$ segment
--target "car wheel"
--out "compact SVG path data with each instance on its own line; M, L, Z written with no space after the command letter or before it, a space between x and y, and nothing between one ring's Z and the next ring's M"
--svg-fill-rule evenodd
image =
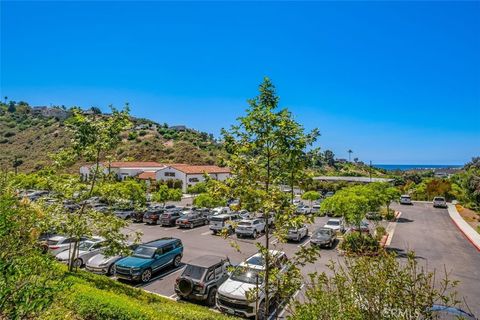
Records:
M182 256L178 255L173 259L173 265L175 268L179 266L181 262L181 257Z
M83 265L83 261L79 258L78 258L76 259L75 259L73 263L73 267L78 268L79 268Z
M130 219L130 216L126 216L125 219L126 220Z
M264 320L265 318L265 303L266 302L262 301L259 306L257 312L257 316L258 320Z
M204 221L204 225L208 225L209 223L207 219Z
M253 232L253 238L256 239L257 237L257 232L255 229Z
M215 306L216 302L216 297L217 289L215 288L211 288L208 295L207 300L208 307L209 306Z
M149 269L145 270L141 275L141 281L144 283L146 283L150 281L152 275L152 271Z
M192 223L190 223L190 229L193 229L194 228L194 224Z
M114 271L114 263L112 263L109 267L107 271L107 274L108 276L113 275Z

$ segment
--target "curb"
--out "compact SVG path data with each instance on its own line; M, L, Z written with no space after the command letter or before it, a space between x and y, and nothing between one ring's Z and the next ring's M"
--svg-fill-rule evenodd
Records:
M451 219L456 226L472 245L480 252L480 234L475 231L460 215L455 206L456 205L448 204L448 212Z

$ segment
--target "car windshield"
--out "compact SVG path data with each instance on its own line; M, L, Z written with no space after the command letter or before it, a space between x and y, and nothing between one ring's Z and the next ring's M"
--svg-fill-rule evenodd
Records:
M187 266L182 274L182 276L190 277L191 278L196 280L200 280L202 279L206 269L202 267L191 265L187 265Z
M327 225L337 226L340 225L340 222L336 220L329 220L327 223Z
M322 229L315 231L313 235L316 236L326 236L330 235L330 230L328 229Z
M79 250L82 251L86 251L90 249L95 243L95 242L90 241L86 241L82 243L79 246Z
M436 197L435 199L434 197L434 201L444 201L444 198L440 197Z
M227 218L229 217L213 217L212 216L211 221L218 222L222 222L229 219Z
M242 226L251 226L252 224L252 222L248 221L243 221L245 222L241 222L237 225Z
M139 246L134 252L132 256L134 257L145 258L152 258L154 254L156 249L151 247L143 246Z
M410 199L410 196L403 196L400 198L405 199Z
M260 270L253 269L251 268L241 267L237 267L232 274L230 278L235 281L243 282L251 284L257 284L257 280L260 285L263 281L263 280L260 274Z
M55 245L60 241L58 240L47 240L47 244L50 245Z

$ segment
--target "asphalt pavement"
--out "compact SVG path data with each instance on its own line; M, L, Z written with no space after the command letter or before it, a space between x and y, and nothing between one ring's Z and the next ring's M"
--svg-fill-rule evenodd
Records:
M480 317L480 254L458 229L449 217L447 209L433 208L432 203L424 203L416 202L411 206L394 205L394 208L402 212L397 224L393 238L390 244L390 248L398 252L401 259L410 250L414 251L419 260L420 264L425 266L431 271L435 270L438 279L444 276L445 270L449 273L449 279L460 281L456 289L460 298L464 298L468 306L476 316ZM466 309L465 303L462 307Z

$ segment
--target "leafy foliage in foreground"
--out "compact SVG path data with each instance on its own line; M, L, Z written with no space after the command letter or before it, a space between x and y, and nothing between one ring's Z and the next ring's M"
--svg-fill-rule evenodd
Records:
M62 304L44 314L43 319L62 319L65 311L70 312L70 318L94 320L107 319L138 320L163 319L167 320L182 319L197 319L214 320L227 319L227 317L211 311L204 307L189 303L179 303L112 280L106 277L92 274L83 271L73 274L68 274L66 280L71 286L65 294Z
M413 253L409 253L406 260L401 262L392 254L386 254L375 257L347 258L344 265L331 263L329 267L333 276L329 276L325 273L310 275L310 282L307 286L306 295L306 301L294 303L294 314L289 318L301 320L319 319L338 320L348 319L352 320L375 319L417 319L422 318L429 319L428 308L435 304L440 304L453 306L459 303L456 299L455 294L448 294L457 284L446 276L438 282L438 288L434 286L436 276L434 272L428 272L418 265Z

